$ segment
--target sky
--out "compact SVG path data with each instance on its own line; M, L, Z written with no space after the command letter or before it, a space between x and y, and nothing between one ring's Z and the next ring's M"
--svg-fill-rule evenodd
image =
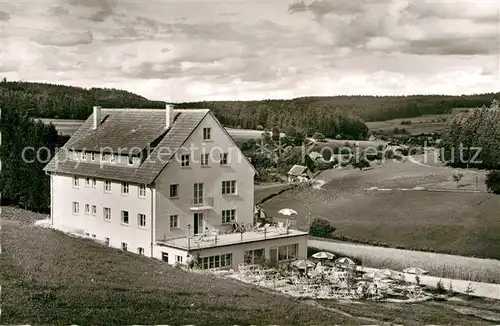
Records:
M212 100L251 100L308 96L355 95L465 94L500 91L500 0L452 1L359 0L325 1L242 0L206 1L95 0L9 1L0 0L0 76L8 79L56 83L86 87L110 87L128 90L154 100L177 102Z

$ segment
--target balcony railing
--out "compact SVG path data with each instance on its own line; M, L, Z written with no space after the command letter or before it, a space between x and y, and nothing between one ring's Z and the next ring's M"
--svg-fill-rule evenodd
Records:
M214 197L193 197L191 198L190 199L190 209L193 210L197 210L208 209L213 208Z

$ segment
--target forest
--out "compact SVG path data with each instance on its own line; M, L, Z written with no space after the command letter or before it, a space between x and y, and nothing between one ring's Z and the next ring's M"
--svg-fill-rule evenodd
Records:
M439 95L393 96L349 96L305 97L287 100L235 101L214 101L175 103L178 108L209 108L213 111L222 124L229 127L272 130L273 126L285 131L289 128L300 129L308 135L317 131L323 133L328 138L339 137L349 139L361 139L365 137L368 130L362 121L381 121L390 119L415 117L427 114L449 113L454 108L479 107L490 104L493 99L499 97L500 93L483 94L455 96ZM153 101L124 90L100 88L85 88L51 84L16 81L8 81L4 79L0 84L0 107L14 107L32 117L62 119L86 119L91 113L94 105L110 108L134 107L139 108L164 108L165 101Z
M61 146L64 140L60 139L54 126L36 122L25 113L11 108L3 107L0 123L1 133L3 142L0 151L2 170L2 178L0 178L1 205L15 205L38 212L47 212L50 206L50 189L49 178L42 169L55 153L55 149Z
M470 112L464 112L457 115L449 123L443 136L441 144L443 150L442 161L456 167L466 167L486 169L491 170L500 169L500 109L498 100L493 100L490 106L484 106Z

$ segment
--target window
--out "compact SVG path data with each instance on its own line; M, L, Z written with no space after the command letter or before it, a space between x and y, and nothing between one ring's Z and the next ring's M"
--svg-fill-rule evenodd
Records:
M88 177L86 177L86 179L85 183L87 187L90 186L90 178Z
M91 154L91 161L94 162L95 162L95 154L93 151Z
M95 188L96 186L96 179L94 178L92 178L92 187Z
M218 255L214 256L206 257L201 258L201 268L203 269L216 268L230 268L232 265L232 254L221 254L223 255Z
M207 154L203 153L205 154L201 154L201 166L203 167L207 167L209 163L208 164L209 160L209 156L208 152Z
M117 159L117 155L115 154L111 154L110 157L110 161L111 163L115 163Z
M86 154L83 150L82 152L81 150L80 155L81 160L86 160Z
M109 180L105 180L104 187L105 192L111 192L111 181Z
M171 184L170 187L170 198L178 198L178 191L179 185L177 184Z
M176 258L176 262L178 263L182 263L183 261L183 257L178 255L176 255L175 258Z
M231 209L227 210L223 210L222 213L222 222L223 224L227 223L231 223L231 222L235 221L235 209Z
M86 232L85 235L85 236L90 237L90 234Z
M133 165L134 163L133 156L129 155L128 158L128 165Z
M121 244L121 248L123 251L127 251L127 243L122 242Z
M78 176L74 176L73 179L73 185L74 187L78 187L79 185L79 178Z
M75 161L76 160L78 159L78 155L77 152L73 151L72 152L72 157Z
M144 255L144 248L140 247L137 248L138 254L143 255Z
M103 211L104 220L109 221L111 220L111 209L106 207L105 208L104 206Z
M96 235L94 234L92 234L92 238L96 238Z
M222 194L235 194L236 192L236 182L235 180L231 180L229 181L222 181Z
M181 155L181 166L184 167L189 167L190 165L190 158L189 154L183 154L185 155Z
M95 216L96 216L96 205L92 205L92 215Z
M203 140L210 140L211 138L211 128L207 127L206 127L204 128L203 129Z
M174 215L170 215L170 227L171 229L176 228L178 228L178 215L176 214Z
M90 214L90 205L89 204L85 204L85 214Z
M110 244L110 238L109 237L105 237L105 242L103 243L107 246L111 245Z
M199 205L203 204L203 197L204 187L203 183L195 183L193 187L193 205Z
M129 224L129 212L127 211L121 211L121 223L127 225Z
M79 203L77 202L73 202L72 205L73 210L73 214L79 214Z
M122 182L122 194L129 194L129 183L127 182Z
M168 263L169 261L168 257L168 253L166 252L162 252L161 254L162 258L162 262L163 261Z
M271 248L270 253L271 256L270 259L272 262L290 260L296 259L298 256L298 244L289 244L291 245L286 245L280 246L276 248Z
M244 254L244 262L248 264L257 264L263 261L264 261L264 249L255 249L253 250L245 251Z
M146 227L146 215L144 214L139 213L138 216L138 225L141 227Z
M227 165L228 163L228 153L221 153L220 156L220 164L223 165Z
M139 187L139 197L145 197L146 195L146 185L142 184L140 184Z

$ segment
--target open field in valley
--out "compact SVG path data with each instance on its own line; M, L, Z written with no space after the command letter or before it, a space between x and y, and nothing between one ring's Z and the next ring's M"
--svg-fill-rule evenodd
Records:
M452 118L458 113L463 111L467 111L468 109L455 108L450 114L438 114L428 115L412 118L392 119L392 120L368 122L366 124L371 131L377 131L381 130L386 131L391 131L395 128L401 129L404 128L411 134L432 133L442 131L446 126L447 121ZM402 126L401 121L411 121L411 124Z
M230 324L247 325L251 324L324 325L338 324L351 325L381 324L385 323L487 325L500 319L500 308L497 301L475 298L467 300L456 296L453 301L416 303L411 305L392 303L297 300L235 281L184 271L154 260L118 250L104 247L90 240L75 238L53 230L40 228L29 225L36 219L43 219L47 216L4 207L3 211L2 246L2 322L6 324L48 324L52 325L91 324L121 325L126 324Z
M391 162L374 165L373 169L362 171L346 168L334 169L322 172L317 178L326 182L321 189L313 189L309 187L299 187L274 197L262 205L268 215L275 216L280 208L293 208L298 212L297 223L302 226L306 225L306 217L310 213L312 217L322 217L330 220L337 229L335 233L358 239L380 242L412 249L426 249L447 253L488 258L500 259L500 220L497 215L500 210L500 196L485 193L484 179L485 171L461 170L465 175L458 185L452 180L453 170L430 160L428 165L420 164L423 160L421 156L413 162L407 161L403 163Z

